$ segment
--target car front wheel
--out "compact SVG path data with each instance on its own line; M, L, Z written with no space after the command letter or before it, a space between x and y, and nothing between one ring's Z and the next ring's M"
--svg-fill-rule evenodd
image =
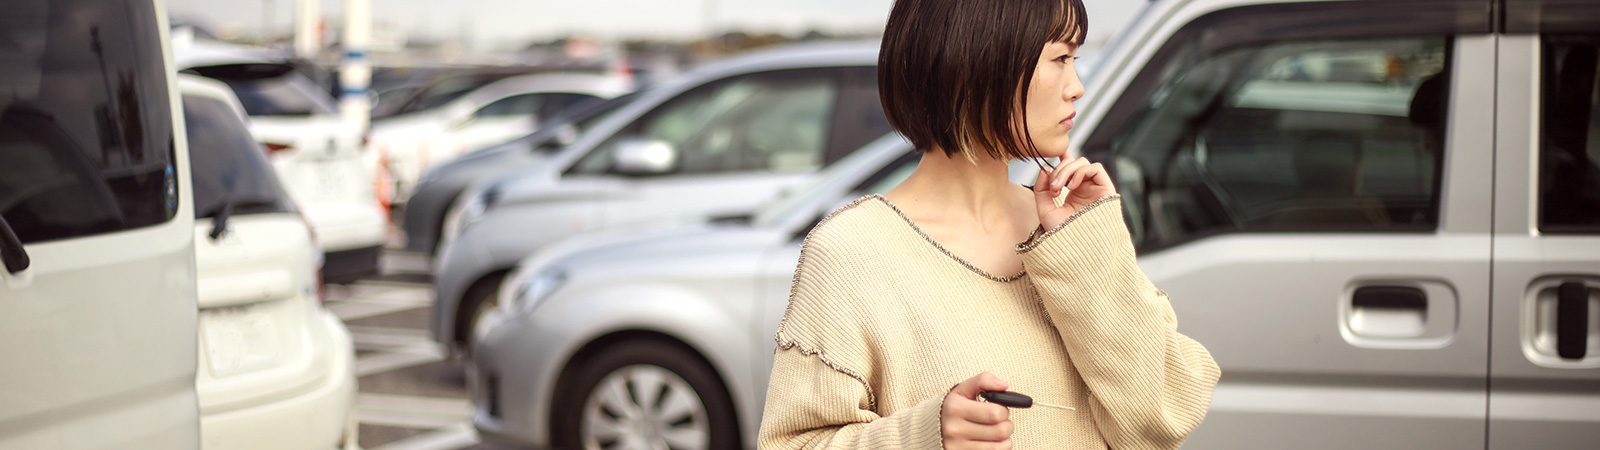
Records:
M555 406L555 432L560 448L595 450L717 450L738 448L738 426L729 397L719 378L698 356L678 346L656 341L630 341L611 346L587 361L578 362L572 379L577 388L564 391Z

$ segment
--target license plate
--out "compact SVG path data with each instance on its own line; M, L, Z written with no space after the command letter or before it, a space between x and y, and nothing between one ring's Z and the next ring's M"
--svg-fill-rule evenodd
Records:
M277 322L268 309L258 306L247 307L214 309L201 311L201 329L210 367L214 376L221 377L276 366L284 354Z
M344 165L336 162L320 162L315 164L315 180L316 196L321 197L337 197L342 195L347 188L348 181L344 170Z

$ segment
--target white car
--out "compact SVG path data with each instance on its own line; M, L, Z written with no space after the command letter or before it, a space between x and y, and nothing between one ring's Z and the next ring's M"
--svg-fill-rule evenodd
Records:
M375 195L372 165L366 162L360 145L362 131L357 124L344 120L338 113L331 98L304 75L265 50L204 41L182 42L175 50L177 65L183 71L223 81L234 91L250 118L250 130L260 144L292 198L313 226L326 254L322 274L327 282L349 282L377 271L379 254L385 238L388 217Z
M172 74L164 3L158 0L7 0L0 17L0 272L0 448L68 450L107 449L197 450L200 444L196 391L196 303L193 189L190 182L189 154Z
M178 75L191 158L195 208L194 234L198 299L198 371L195 382L199 401L201 441L203 449L306 449L355 448L356 429L352 407L356 388L351 337L341 321L321 306L317 273L322 254L307 222L298 212L245 126L243 109L225 83L189 75Z
M616 97L632 90L631 77L606 74L550 73L517 76L490 83L439 108L384 119L374 123L369 134L368 151L378 154L394 184L393 202L403 204L424 171L432 165L451 160L467 151L532 133L545 121L572 107Z

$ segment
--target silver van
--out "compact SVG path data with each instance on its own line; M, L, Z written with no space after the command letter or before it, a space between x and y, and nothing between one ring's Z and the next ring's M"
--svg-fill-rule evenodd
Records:
M164 2L145 0L0 0L0 211L0 368L0 449L196 449L200 444L196 382L197 316L193 197L186 137L175 85Z
M1573 0L1442 0L1263 2L1256 0L1162 0L1153 3L1102 53L1073 136L1075 152L1107 163L1118 183L1142 269L1172 297L1182 331L1208 347L1224 371L1207 418L1185 445L1194 449L1590 449L1600 447L1600 124L1596 53L1600 45L1600 2ZM475 422L483 435L522 443L573 442L588 448L642 437L684 448L704 448L726 439L751 447L769 372L773 334L785 304L804 226L820 213L798 207L800 222L756 218L747 226L728 221L673 231L623 231L556 244L522 262L501 291L501 308L487 321L474 357ZM835 189L841 200L893 186L885 181ZM678 392L670 410L628 392ZM653 419L684 429L662 434ZM629 410L629 421L605 412Z

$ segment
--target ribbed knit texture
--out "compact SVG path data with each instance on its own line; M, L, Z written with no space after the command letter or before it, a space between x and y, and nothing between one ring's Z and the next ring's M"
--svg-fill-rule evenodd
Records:
M942 249L884 198L870 195L840 209L818 224L805 240L787 311L776 335L777 349L758 443L759 449L942 449L939 417L943 399L952 386L983 371L993 372L1014 390L1034 397L1037 401L1076 407L1076 412L1043 407L1012 411L1015 449L1173 449L1202 422L1220 371L1203 346L1179 333L1169 300L1139 270L1117 196L1092 204L1055 229L1040 233L1019 247L1026 273L990 275Z

